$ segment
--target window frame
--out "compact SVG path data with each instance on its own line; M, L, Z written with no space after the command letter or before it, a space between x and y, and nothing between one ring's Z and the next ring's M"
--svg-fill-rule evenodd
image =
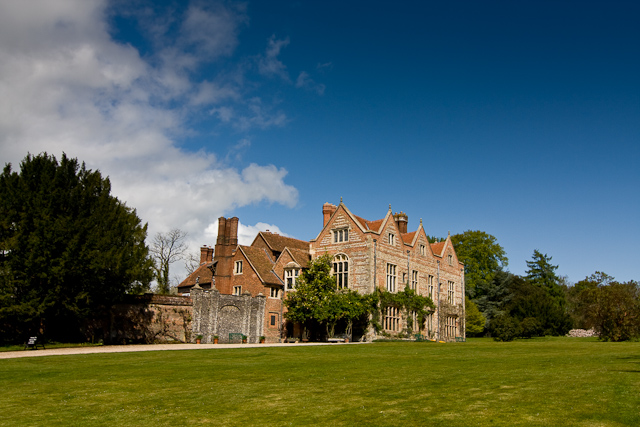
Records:
M400 329L400 309L396 307L390 306L385 309L385 315L383 321L383 328L388 331L394 332L398 332Z
M449 280L448 283L448 293L447 298L449 303L451 304L455 304L455 282Z
M234 275L242 275L243 273L243 261L241 260L236 260L234 266Z
M387 263L387 267L386 269L387 273L386 278L386 288L388 292L396 293L397 287L397 265L389 263Z
M332 274L336 279L336 285L337 289L349 289L349 257L345 254L341 253L335 255L332 261Z
M299 270L301 269L295 268L288 268L284 270L285 274L284 280L285 282L285 290L289 291L290 290L295 290L296 286L296 281L299 275Z
M347 227L342 227L344 228L339 228L332 230L333 238L333 243L344 243L349 241L349 228Z
M281 290L280 288L276 286L272 286L271 288L270 286L270 298L279 299L281 299Z

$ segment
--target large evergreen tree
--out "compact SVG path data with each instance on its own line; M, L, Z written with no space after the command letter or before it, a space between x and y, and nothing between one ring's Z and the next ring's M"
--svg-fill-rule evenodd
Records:
M565 292L556 273L558 266L551 263L551 257L535 249L531 261L527 261L526 282L512 288L513 299L511 303L511 312L521 319L532 317L538 319L544 330L545 334L558 335L564 335L571 329L572 323L571 318L567 311L566 296Z
M24 340L25 335L44 331L47 338L66 339L80 339L80 329L85 319L99 317L112 304L128 292L140 291L147 286L152 276L152 265L145 242L147 225L142 225L135 212L110 194L110 182L97 171L88 170L75 159L70 159L63 155L60 161L45 153L37 156L28 155L21 163L19 174L8 163L0 177L0 335L6 341Z
M560 280L556 273L558 266L551 264L552 257L542 253L536 249L533 254L532 261L526 261L528 269L526 272L526 278L531 282L546 290L548 294L558 302L564 304L564 293L562 288L560 285Z

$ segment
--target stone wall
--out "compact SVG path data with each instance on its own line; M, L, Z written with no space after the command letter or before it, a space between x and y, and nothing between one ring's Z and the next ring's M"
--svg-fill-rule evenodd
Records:
M111 311L109 342L119 344L140 343L192 342L192 301L190 297L146 294L139 296L131 296L123 303L115 305Z
M197 336L202 335L202 343L212 343L214 335L219 337L219 343L229 343L229 334L241 334L247 336L249 343L258 343L260 336L263 336L266 300L266 296L260 295L253 297L248 293L238 296L221 294L216 288L206 291L196 285L190 293L193 304L193 314L191 342L195 342Z

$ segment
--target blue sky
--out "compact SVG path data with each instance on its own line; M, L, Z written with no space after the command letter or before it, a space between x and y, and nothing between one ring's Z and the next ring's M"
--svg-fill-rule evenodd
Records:
M529 2L294 2L211 2L77 1L39 2L38 7L20 3L0 6L0 102L0 157L15 164L29 152L68 153L110 176L115 194L136 208L152 233L176 227L189 231L191 245L214 244L217 216L239 216L245 241L258 230L269 228L304 240L314 238L322 226L321 204L343 200L353 213L372 220L383 217L388 209L407 212L412 231L422 217L428 234L441 236L479 229L495 235L508 254L510 271L522 275L535 248L553 257L559 273L575 282L598 270L622 280L639 280L640 142L640 7L636 2L543 1Z

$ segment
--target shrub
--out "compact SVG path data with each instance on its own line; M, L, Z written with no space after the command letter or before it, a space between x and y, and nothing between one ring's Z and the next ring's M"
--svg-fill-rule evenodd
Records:
M520 336L524 338L531 338L537 336L542 336L544 332L543 328L541 324L537 318L532 317L528 317L524 319L520 322L521 332Z
M518 320L510 316L506 315L502 315L495 318L491 321L491 333L495 341L511 341L520 335L521 329Z

